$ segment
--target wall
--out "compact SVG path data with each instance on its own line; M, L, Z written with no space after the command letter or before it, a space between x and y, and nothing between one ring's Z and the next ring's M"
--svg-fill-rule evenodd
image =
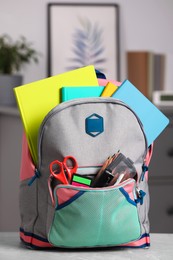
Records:
M173 63L173 36L171 28L173 23L173 0L147 0L143 1L135 0L116 0L108 2L113 3L117 3L120 7L120 21L121 53L121 80L125 79L126 75L125 51L137 49L140 50L149 50L157 52L162 52L166 54L166 76L165 89L173 89L173 75L172 71ZM24 82L26 83L47 77L47 3L52 1L44 0L29 0L31 1L17 0L13 1L9 0L0 0L0 35L4 33L9 33L15 40L20 35L25 35L30 41L34 43L35 48L41 52L42 56L38 65L32 63L30 66L26 66L23 72L25 77ZM80 3L85 2L77 0L57 1L55 0L51 2L67 2L71 3L75 2ZM107 1L99 0L101 1L95 0L94 3L107 3ZM88 2L94 2L92 1L85 1Z

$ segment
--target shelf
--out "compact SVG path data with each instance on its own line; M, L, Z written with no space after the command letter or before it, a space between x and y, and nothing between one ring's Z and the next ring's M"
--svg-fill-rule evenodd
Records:
M17 107L4 106L0 106L0 116L1 114L5 115L16 116L20 116L20 115L19 111Z
M167 106L159 105L161 106L154 105L158 107L157 108L163 112L163 113L167 113L172 114L173 112L173 106Z

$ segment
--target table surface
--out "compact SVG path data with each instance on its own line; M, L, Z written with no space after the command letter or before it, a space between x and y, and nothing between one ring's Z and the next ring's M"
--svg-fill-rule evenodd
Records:
M151 247L148 249L118 249L112 248L106 249L74 250L76 249L70 250L35 250L27 249L20 243L19 234L14 232L0 232L0 259L5 260L17 259L18 260L26 260L30 259L42 260L46 259L47 260L66 260L71 259L80 260L95 259L93 260L102 259L107 260L111 259L116 260L144 260L142 259L149 260L173 260L173 234L151 234Z

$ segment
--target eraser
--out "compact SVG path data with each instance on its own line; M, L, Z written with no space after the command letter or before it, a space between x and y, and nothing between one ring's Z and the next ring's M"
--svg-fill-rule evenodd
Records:
M90 186L91 182L91 179L80 175L78 174L74 174L72 180L72 184L75 183L81 184L86 186Z

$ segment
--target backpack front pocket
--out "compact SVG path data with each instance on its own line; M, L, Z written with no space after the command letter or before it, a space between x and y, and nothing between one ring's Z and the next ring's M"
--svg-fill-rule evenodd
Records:
M141 231L136 204L134 198L135 180L131 180L119 186L99 189L95 188L81 188L70 185L57 185L54 191L55 201L56 201L55 212L53 222L48 235L49 240L54 246L65 247L84 247L107 246L121 245L138 239L141 235Z

